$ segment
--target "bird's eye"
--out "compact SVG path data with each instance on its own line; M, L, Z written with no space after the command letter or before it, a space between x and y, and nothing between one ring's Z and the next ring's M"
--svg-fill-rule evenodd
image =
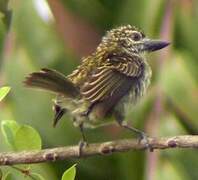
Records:
M142 38L141 34L137 32L133 32L132 37L132 38L134 41L138 41Z

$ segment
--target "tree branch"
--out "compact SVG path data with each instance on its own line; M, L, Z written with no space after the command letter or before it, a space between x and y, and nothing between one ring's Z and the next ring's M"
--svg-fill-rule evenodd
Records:
M0 153L0 165L28 164L37 163L50 161L65 160L71 158L79 158L79 146L68 146L66 147L60 147L48 149L32 151L14 152L10 152ZM125 139L123 140L119 140L100 143L90 144L87 147L83 148L81 157L85 157L97 155L107 155L111 154L115 152L122 152L132 150L142 150L147 149L146 142L141 141L139 144L137 140L131 139ZM198 148L198 135L186 135L182 136L178 136L167 138L149 138L149 144L153 149L157 149L180 148Z

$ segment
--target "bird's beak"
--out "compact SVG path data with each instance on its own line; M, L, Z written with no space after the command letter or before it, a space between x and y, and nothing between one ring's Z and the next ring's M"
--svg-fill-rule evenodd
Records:
M161 49L164 48L170 44L170 43L166 41L158 40L144 39L143 42L143 47L142 47L143 49L141 50L150 52L152 51L156 51Z

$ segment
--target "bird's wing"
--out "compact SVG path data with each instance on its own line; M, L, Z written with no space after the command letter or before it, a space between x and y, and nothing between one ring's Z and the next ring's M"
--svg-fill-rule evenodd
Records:
M109 60L110 64L112 64L114 68L115 69L119 72L129 77L137 77L141 75L142 71L142 58L138 56L133 55L132 57L130 56L128 57L123 55L123 56L114 55L110 55Z
M125 59L120 59L123 57L115 57L110 59L108 64L101 67L98 67L93 73L81 89L81 93L84 98L91 103L100 102L110 98L111 98L112 103L114 100L114 104L128 92L130 88L140 75L142 71L140 60L135 59L137 60L126 61Z

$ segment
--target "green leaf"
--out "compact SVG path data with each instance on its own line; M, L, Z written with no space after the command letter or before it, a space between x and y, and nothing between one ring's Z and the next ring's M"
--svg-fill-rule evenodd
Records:
M15 146L15 140L14 142L15 135L17 131L20 127L20 126L16 121L10 120L5 120L1 122L1 129L4 137L8 145L10 145L14 150L16 149Z
M43 176L41 174L35 173L31 173L31 174L34 178L36 180L45 180Z
M40 150L41 148L41 139L39 134L36 130L29 126L25 125L24 125L20 127L16 133L14 141L15 141L16 150L20 151L23 150Z
M62 177L62 180L74 180L75 179L76 171L76 166L75 168L76 164L74 164L74 165L70 167L70 168L65 171Z
M7 95L10 90L10 87L4 87L0 88L0 101Z

